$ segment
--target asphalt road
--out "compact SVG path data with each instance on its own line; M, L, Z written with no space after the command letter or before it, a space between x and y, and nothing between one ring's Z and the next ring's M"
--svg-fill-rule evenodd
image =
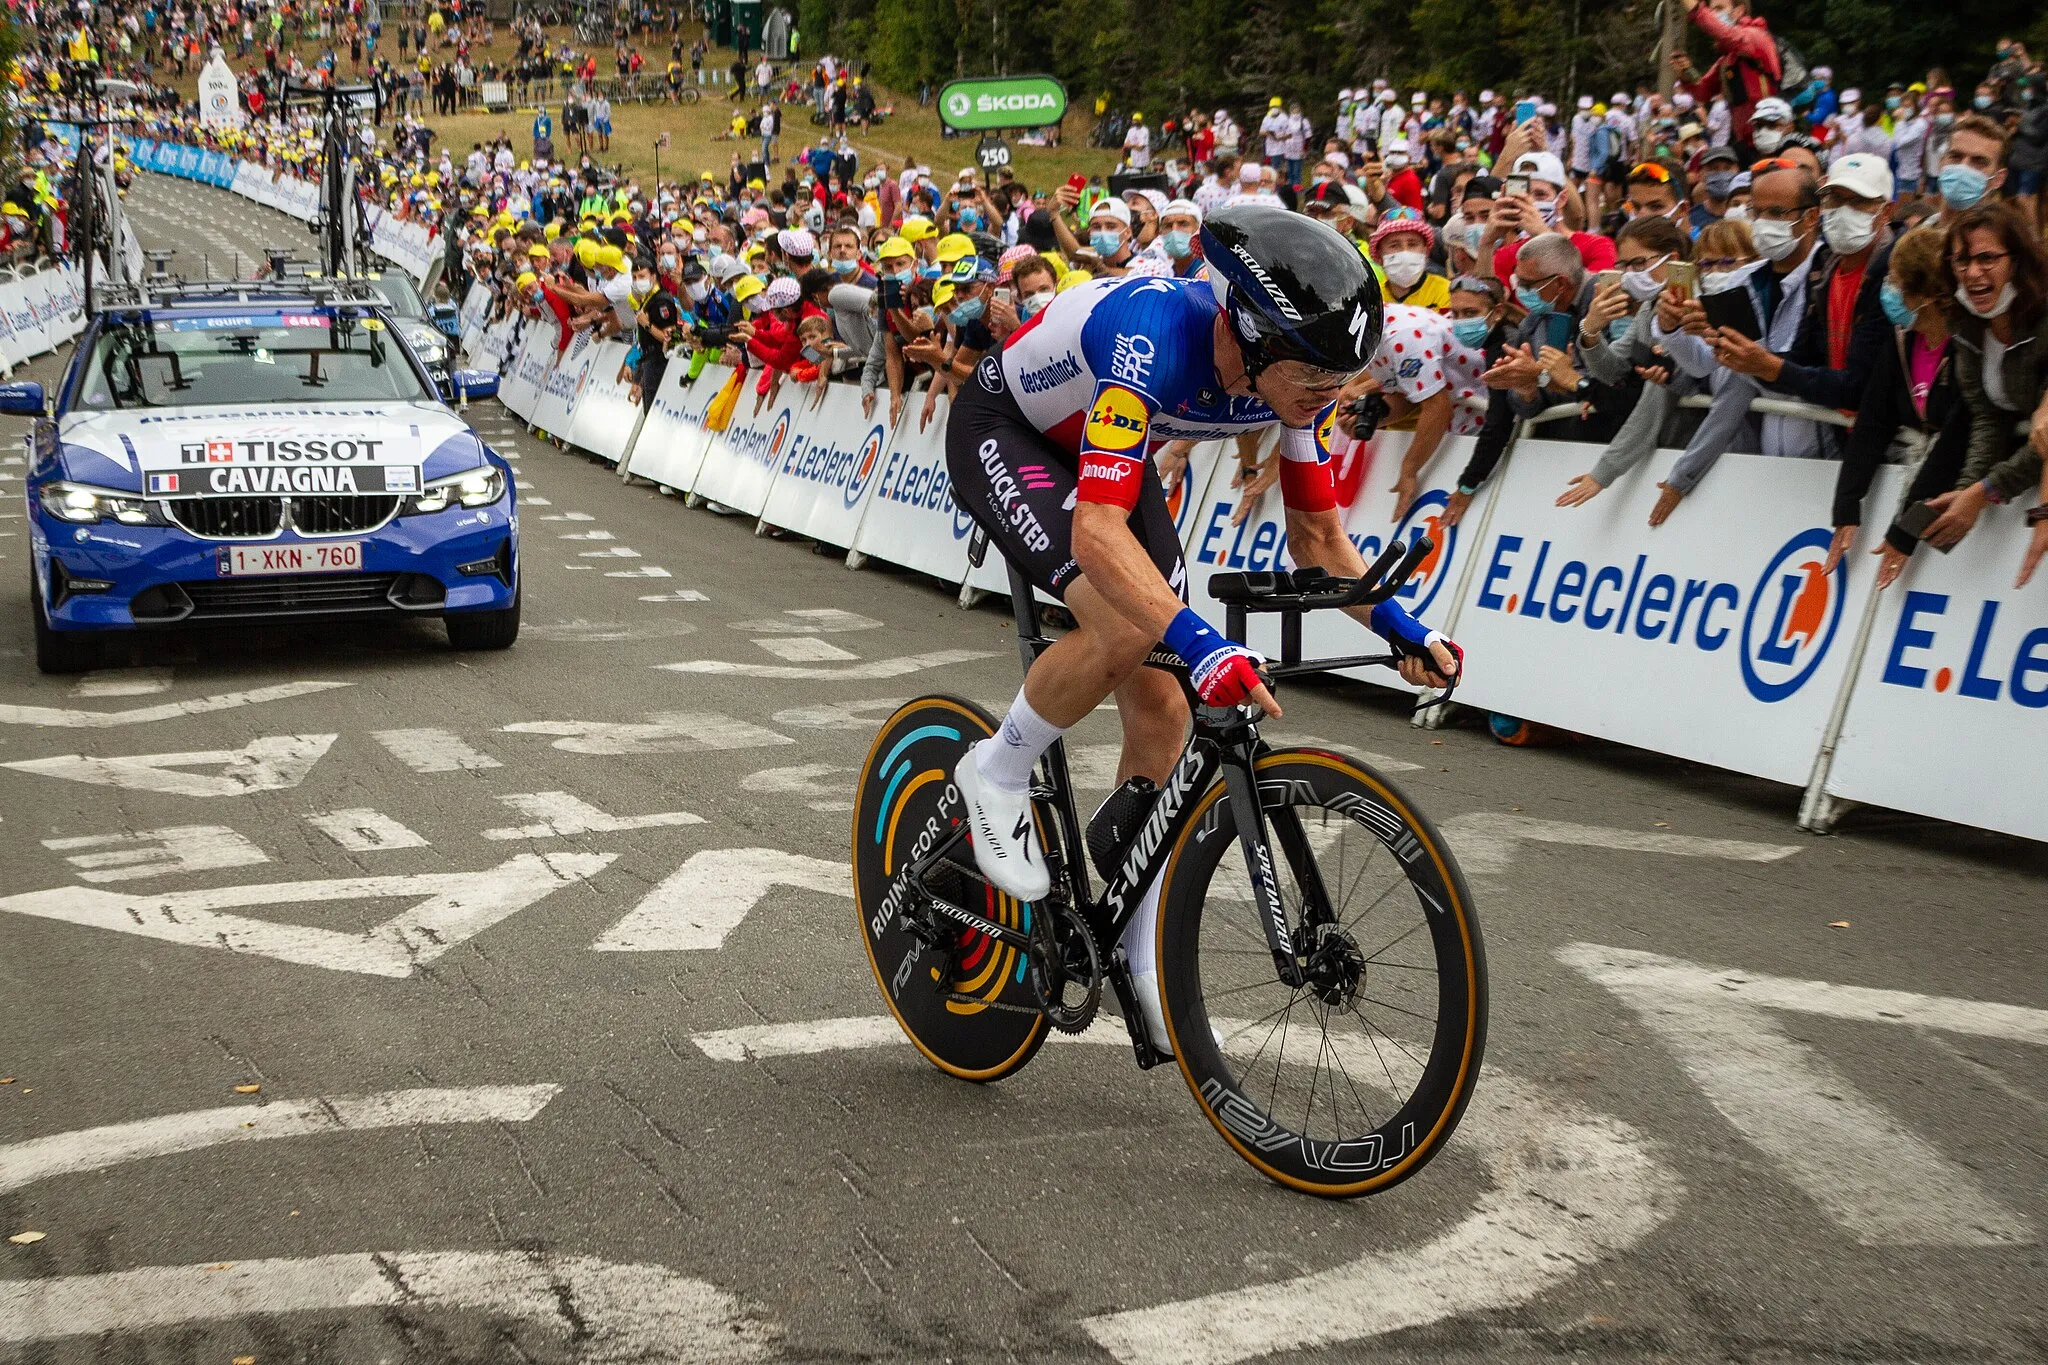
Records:
M1858 811L1829 839L1795 831L1795 792L1604 744L1508 750L1473 726L1417 731L1385 693L1354 685L1289 687L1277 736L1314 736L1370 753L1442 825L1471 874L1494 974L1488 1071L1456 1144L1421 1176L1375 1200L1324 1204L1268 1184L1217 1140L1171 1067L1141 1074L1120 1042L1050 1046L1020 1076L988 1088L948 1080L886 1026L843 885L851 776L895 700L945 689L1001 707L1017 683L1005 613L959 610L944 585L765 536L532 438L495 404L474 407L478 428L521 464L527 632L507 654L454 655L431 622L151 641L83 680L37 675L24 600L0 616L0 1180L0 1358L34 1361L1239 1361L2043 1361L2048 1323L2048 849L1917 819ZM151 181L131 195L144 244L247 257L304 229L218 192ZM26 574L18 459L0 467L0 577ZM1085 721L1077 745L1114 744L1107 714ZM662 667L707 659L746 666L720 674ZM1108 748L1080 750L1099 792Z

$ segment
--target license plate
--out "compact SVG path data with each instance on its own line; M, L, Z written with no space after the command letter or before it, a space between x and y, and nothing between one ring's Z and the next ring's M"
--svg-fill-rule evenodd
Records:
M355 572L362 571L362 541L337 541L317 543L220 547L218 573L223 577Z

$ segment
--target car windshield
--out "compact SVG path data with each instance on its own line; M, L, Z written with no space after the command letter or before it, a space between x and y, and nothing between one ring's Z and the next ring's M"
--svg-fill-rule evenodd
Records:
M365 282L378 293L394 316L406 318L421 318L425 316L425 304L409 280L401 276L387 274Z
M344 401L438 401L378 320L350 315L276 313L160 318L106 326L96 341L77 405L85 410Z

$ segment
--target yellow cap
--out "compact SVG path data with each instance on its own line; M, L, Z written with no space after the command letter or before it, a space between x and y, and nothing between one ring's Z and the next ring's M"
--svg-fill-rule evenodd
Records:
M1268 107L1275 108L1281 107L1283 102L1281 97L1275 96L1270 98Z
M900 230L900 235L903 240L913 244L937 235L937 229L930 219L919 215L913 215L905 218Z
M932 295L933 305L943 307L950 302L956 290L955 285L949 280L942 279L933 286Z
M971 239L964 234L954 233L940 238L937 247L937 262L943 265L948 265L975 254L975 248Z
M522 291L537 283L537 276L530 270L519 274L515 281L515 288Z
M430 170L425 177L426 183L430 186L439 186L441 178L438 170Z
M758 190L765 189L765 182L759 178L752 178L747 183L747 187L751 189Z
M521 158L518 163L519 170L529 170L531 167L530 158Z
M582 238L575 243L574 252L576 259L587 269L595 266L598 262L599 245L594 239Z
M561 230L560 222L551 220L543 228L543 234L544 240L552 242L559 237Z
M627 267L626 259L622 250L615 245L606 245L598 250L596 260L597 265L623 272Z
M1089 271L1082 269L1071 269L1060 279L1056 287L1056 292L1063 293L1069 289L1085 283L1093 278Z
M743 302L764 290L765 286L758 276L748 274L739 277L733 287L733 296L736 301Z
M551 257L551 253L545 245L535 244L529 247L526 254L529 258L548 261Z
M876 252L878 260L884 259L913 257L916 253L913 244L902 236L892 236L881 243Z
M766 253L765 249L758 241L745 246L739 254L743 260L751 261Z

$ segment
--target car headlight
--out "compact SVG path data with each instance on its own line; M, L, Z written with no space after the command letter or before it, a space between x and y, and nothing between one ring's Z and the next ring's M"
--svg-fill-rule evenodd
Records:
M38 494L43 512L64 521L79 524L93 524L106 519L129 525L163 524L145 497L138 495L61 480L48 482L40 486Z
M494 504L505 495L505 477L496 466L486 465L428 482L421 493L408 500L404 508L405 515L439 512L456 503L466 507L479 507Z

